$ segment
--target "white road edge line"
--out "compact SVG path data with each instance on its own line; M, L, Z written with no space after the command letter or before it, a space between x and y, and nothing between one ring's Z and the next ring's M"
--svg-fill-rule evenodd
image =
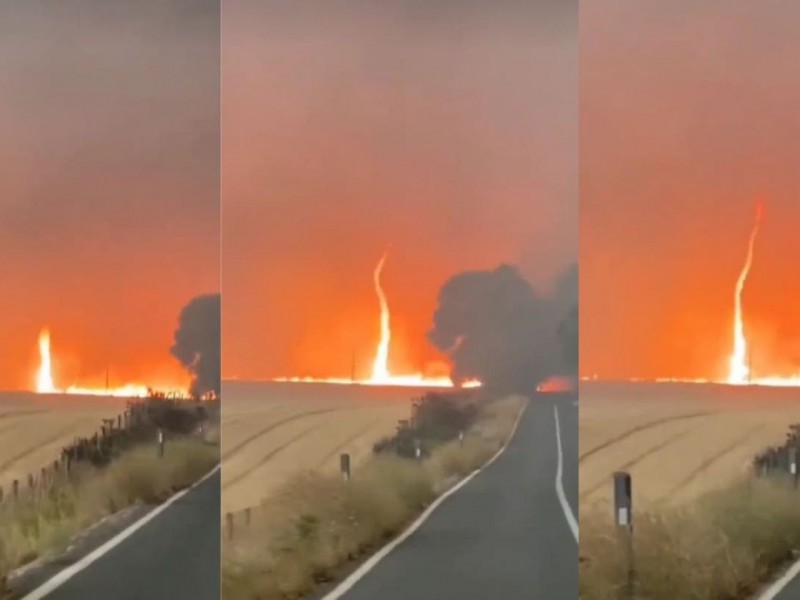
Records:
M40 600L54 591L78 573L86 568L107 553L165 510L216 473L220 468L219 464L191 486L175 494L166 501L155 508L112 538L72 565L60 571L40 586L22 598L22 600Z
M357 582L361 579L398 546L413 534L416 530L420 528L424 523L445 500L464 486L477 475L492 464L504 451L514 436L522 416L527 407L530 400L526 400L519 412L509 435L502 447L481 467L470 474L440 496L405 530L396 538L382 548L368 559L330 592L324 596L321 600L337 600L353 588Z
M787 570L781 578L776 581L760 595L758 596L758 600L772 600L778 596L800 573L800 560L798 560Z
M563 454L561 441L560 426L558 407L554 405L554 410L556 430L556 436L558 456L557 470L555 482L556 494L559 500L566 519L574 538L578 543L579 537L579 526L567 499L563 487Z

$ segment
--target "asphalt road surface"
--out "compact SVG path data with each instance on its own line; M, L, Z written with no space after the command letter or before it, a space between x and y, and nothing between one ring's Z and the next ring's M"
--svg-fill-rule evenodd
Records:
M800 600L800 573L797 572L797 565L793 565L781 580L780 590L778 591L771 589L759 596L759 600Z
M389 554L343 595L343 600L573 600L578 597L578 545L556 491L558 452L554 406L558 407L562 455L564 493L572 514L576 514L578 498L578 408L575 394L548 394L534 397L522 417L515 435L502 455L461 489L445 500L423 525Z
M96 599L133 600L220 600L220 475L218 471L172 504L146 524L44 597L50 600L77 600Z

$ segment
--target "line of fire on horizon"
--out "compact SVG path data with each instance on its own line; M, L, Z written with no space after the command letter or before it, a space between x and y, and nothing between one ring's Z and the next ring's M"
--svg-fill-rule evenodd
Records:
M133 398L146 397L153 391L153 387L137 383L127 383L121 386L109 387L107 378L105 387L87 387L75 385L71 385L61 389L55 384L53 374L50 331L45 327L40 333L38 342L39 350L39 366L36 373L35 392L42 394L59 394L82 395ZM185 395L185 390L168 390L165 394Z

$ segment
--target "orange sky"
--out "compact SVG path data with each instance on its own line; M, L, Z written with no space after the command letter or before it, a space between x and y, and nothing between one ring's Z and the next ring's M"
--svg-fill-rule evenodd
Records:
M56 385L103 383L107 365L112 385L133 381L156 385L187 380L169 351L180 308L196 294L219 290L218 169L219 60L218 11L213 2L197 1L133 3L121 0L79 0L65 4L57 2L2 3L0 14L0 190L0 389L31 389L37 360L37 336L42 325L51 327Z
M395 336L389 363L395 372L415 371L437 356L425 341L440 286L451 276L466 269L492 268L503 261L521 264L532 281L543 287L577 255L577 9L564 3L472 2L323 2L269 6L231 0L223 12L222 174L223 377L262 378L285 375L349 376L353 349L357 352L358 375L367 375L378 333L377 302L372 290L371 272L388 243L394 244L384 274Z
M724 374L731 343L734 283L744 260L757 195L766 198L766 212L749 282L743 298L746 330L751 338L755 375L800 373L800 195L800 82L792 65L800 50L795 24L800 20L800 5L789 3L758 3L745 0L699 0L689 3L668 3L652 0L599 0L581 4L580 206L581 282L581 373L603 377L716 377Z

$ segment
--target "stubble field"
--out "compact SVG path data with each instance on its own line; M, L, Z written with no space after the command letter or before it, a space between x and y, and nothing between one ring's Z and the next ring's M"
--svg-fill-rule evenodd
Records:
M675 383L618 383L582 382L581 389L580 429L580 491L581 509L605 509L610 513L612 492L611 478L614 471L621 470L631 472L635 507L648 508L660 505L681 505L708 491L721 488L747 473L753 455L767 446L783 442L789 425L800 421L800 389Z
M222 398L222 512L234 512L257 505L290 477L303 471L335 472L339 467L339 454L350 453L354 471L362 460L369 456L375 441L394 432L399 419L409 418L412 398L424 392L416 389L316 384L223 382Z
M62 447L71 443L76 437L91 436L101 428L103 418L113 418L124 411L126 403L118 398L107 398L59 394L45 395L21 392L2 392L0 396L0 484L7 493L14 479L18 479L22 487L29 473L37 474L42 467L50 466L54 460L59 458Z

